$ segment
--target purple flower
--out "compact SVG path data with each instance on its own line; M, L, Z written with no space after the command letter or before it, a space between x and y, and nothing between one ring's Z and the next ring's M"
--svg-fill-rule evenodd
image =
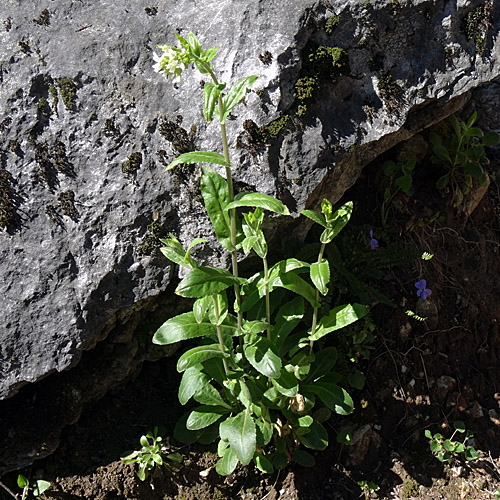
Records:
M423 279L415 283L415 287L417 288L417 295L424 300L427 300L425 299L433 293L430 289L426 288L426 281L427 280Z
M371 229L369 233L370 237L370 248L373 250L379 247L378 239L377 241L373 236L373 230Z

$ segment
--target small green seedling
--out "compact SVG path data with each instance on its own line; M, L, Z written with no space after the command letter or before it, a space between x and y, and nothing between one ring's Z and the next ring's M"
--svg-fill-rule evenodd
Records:
M171 462L171 465L178 467L182 462L182 456L178 453L166 453L166 448L163 444L161 436L158 436L158 427L155 427L153 433L149 432L140 438L141 450L135 451L121 459L125 465L135 463L139 463L139 468L137 475L141 481L144 481L156 467L160 467L167 464L165 459Z
M362 490L366 500L368 500L371 496L371 494L377 492L380 488L381 487L372 481L368 481L362 480L364 481L358 481L357 483L358 485Z
M37 497L42 496L45 491L51 486L50 482L43 480L38 480L30 482L24 475L19 474L17 480L18 487L22 489L22 493L21 500L27 499L31 490L33 497Z
M443 167L446 172L436 181L436 187L440 190L451 189L452 195L452 205L456 207L462 204L464 196L468 193L475 180L481 186L488 186L489 180L484 168L489 162L486 156L485 147L498 145L500 141L500 135L495 132L484 132L479 128L473 126L477 118L477 113L473 113L467 122L460 121L453 115L449 120L454 132L452 136L444 138L436 134L430 134L433 156L433 161Z
M383 168L383 172L389 179L389 185L386 187L381 208L381 214L382 224L386 226L389 212L391 206L399 207L395 200L396 195L400 192L402 192L409 196L414 194L413 178L412 178L414 169L416 164L416 160L411 159L403 163L396 163L391 160L384 163Z
M443 463L450 464L454 458L458 460L462 454L467 461L476 460L479 456L477 452L472 446L466 444L467 440L473 437L473 433L467 430L463 421L455 421L453 424L455 430L450 438L446 439L439 433L432 434L427 428L425 431L425 435L429 440L429 446L431 451L437 459ZM458 432L464 435L463 441L454 441L453 438Z

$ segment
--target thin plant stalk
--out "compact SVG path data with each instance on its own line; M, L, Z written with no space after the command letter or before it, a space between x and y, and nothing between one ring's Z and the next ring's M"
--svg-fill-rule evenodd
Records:
M312 337L315 333L317 324L317 319L319 307L315 307L313 311L313 315L311 331L311 335ZM326 246L326 243L322 243L318 257L318 264L320 264L323 258L324 251ZM316 302L320 301L319 300L319 291L316 287L315 298ZM313 350L313 348L314 340L310 340L310 354L312 354Z
M236 245L236 213L234 208L229 211L230 221L230 235L231 245L233 249L231 252L232 258L232 272L235 277L239 277L238 270L238 265ZM225 123L223 123L223 100L221 95L218 99L222 143L225 160L230 164L230 158ZM237 306L238 307L237 318L238 331L241 332L242 328L241 297L239 284L235 284L234 288ZM229 198L229 202L234 201L234 191L232 179L231 169L226 166L226 179L228 186ZM215 74L209 66L199 59L198 59L210 75L215 85L220 85Z
M270 340L271 338L271 326L270 303L269 280L269 273L267 259L265 255L262 259L263 260L264 272L265 291L266 313L266 321L268 325L267 330L267 339Z
M214 311L216 327L218 341L220 349L222 353L226 353L226 348L223 339L222 332L220 326L220 320L219 322L220 314L219 307L216 295L212 296L214 307ZM228 380L229 367L227 361L227 359L223 357L222 360L225 373ZM229 389L233 397L236 397L232 389Z

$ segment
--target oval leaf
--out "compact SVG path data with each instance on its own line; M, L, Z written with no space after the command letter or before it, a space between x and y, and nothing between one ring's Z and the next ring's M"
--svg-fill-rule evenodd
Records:
M179 284L174 293L184 297L195 298L204 297L208 295L216 294L227 288L236 284L242 284L246 281L242 278L234 277L228 270L201 266L191 271Z
M317 395L325 405L331 410L342 415L348 415L353 411L354 407L352 399L348 393L342 388L335 384L319 380L312 384L305 385L303 388L305 391L309 391Z
M225 157L218 153L214 152L195 151L181 154L173 161L167 166L166 170L171 170L176 166L180 164L207 163L216 164L229 168L233 165L226 161Z
M216 84L212 82L206 82L204 88L204 93L203 100L204 98L203 107L203 113L206 120L208 123L212 120L214 109L220 95L226 84Z
M238 463L238 459L236 455L233 450L229 446L224 450L222 458L216 463L216 472L222 476L226 476L232 473L236 467Z
M250 409L246 409L234 417L228 418L220 424L220 433L221 439L228 441L231 449L236 455L239 461L244 465L249 464L255 454L256 448L256 430L255 423L250 413Z
M314 341L318 340L330 332L343 328L363 317L369 312L369 307L359 304L347 304L345 305L336 307L331 311L329 315L324 317L319 322L315 333L311 335L310 334L309 339Z
M191 412L188 417L186 423L186 428L189 430L197 430L204 429L218 420L224 415L230 412L226 408L210 406L200 406Z
M179 359L177 363L177 369L179 373L183 372L189 368L212 358L226 358L230 356L227 352L222 352L218 344L210 344L196 347L185 352Z
M322 295L326 295L328 292L328 288L327 286L330 280L330 273L329 264L326 259L322 259L321 263L317 262L310 265L310 274L311 280Z
M200 322L198 322L193 312L189 312L174 317L166 321L155 333L153 339L153 344L166 345L189 339L203 336L216 339L216 334L214 326L210 321L204 319ZM228 316L221 327L223 336L233 337L238 331L236 319L232 316Z
M301 214L307 217L317 223L326 228L327 227L326 220L324 215L313 210L301 210L300 213Z
M247 336L244 345L244 350L245 356L251 365L258 371L264 375L271 378L279 378L281 374L281 358L275 353L273 344L266 338L257 336L250 340L251 336Z
M227 94L223 99L223 104L224 108L221 123L224 123L232 108L242 100L246 94L247 90L251 88L253 84L259 77L258 75L251 75L244 78L239 81L231 88Z
M233 250L231 243L231 232L229 214L224 210L229 202L229 191L227 181L210 167L206 166L202 166L200 184L205 206L218 240L225 249L229 251Z
M194 366L184 371L178 391L178 396L179 402L184 406L189 400L192 397L204 387L204 386L209 384L210 380L207 376L200 371L201 364L200 366Z
M328 445L328 434L325 428L318 422L314 422L309 428L309 432L297 436L301 443L308 448L318 450L324 450Z
M283 215L290 215L288 208L279 200L265 194L256 192L257 193L243 193L236 196L235 200L226 206L226 210L228 210L239 207L258 207Z

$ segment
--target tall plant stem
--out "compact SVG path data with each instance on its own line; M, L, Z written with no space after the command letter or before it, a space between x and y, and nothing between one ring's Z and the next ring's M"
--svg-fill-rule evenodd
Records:
M312 337L315 333L317 324L317 317L319 308L315 307L313 311L313 317L311 331L311 335ZM323 258L324 251L326 246L326 243L322 243L318 257L318 264L320 264ZM316 302L320 301L319 300L319 292L318 288L316 288L315 297ZM310 340L310 354L312 354L313 348L314 340Z
M230 219L230 233L231 245L233 249L231 253L232 259L232 270L235 277L239 277L238 270L238 265L236 245L236 213L235 209L231 209L229 213ZM227 162L230 163L230 158L225 123L222 123L223 107L222 97L219 97L219 106L221 121L221 135L222 139L224 156ZM237 321L238 331L241 332L242 328L241 296L239 283L234 285L237 308ZM226 178L228 186L229 196L229 200L231 203L234 199L234 193L231 170L229 167L226 167Z
M271 338L271 331L270 304L269 279L268 265L266 255L261 259L263 260L264 272L265 291L266 311L266 321L268 325L267 330L267 337L269 341Z
M232 257L232 272L235 277L239 277L236 244L236 213L235 209L231 209L229 213L230 219L230 235L231 245L233 249L231 253ZM230 159L226 128L224 121L224 104L221 94L218 99L218 103L222 143L225 160L230 164ZM237 322L238 330L241 334L242 328L241 296L239 283L234 285L237 308ZM229 199L231 203L234 199L234 191L231 171L230 167L226 167L226 180L228 185ZM220 85L215 74L209 65L202 61L200 61L208 72L215 85Z
M226 353L226 348L224 342L220 325L220 314L219 305L217 300L217 296L215 294L211 296L213 300L217 335L219 346L222 353ZM228 378L229 368L227 361L227 359L223 357L222 360L225 373ZM229 389L232 395L235 396L233 390Z

